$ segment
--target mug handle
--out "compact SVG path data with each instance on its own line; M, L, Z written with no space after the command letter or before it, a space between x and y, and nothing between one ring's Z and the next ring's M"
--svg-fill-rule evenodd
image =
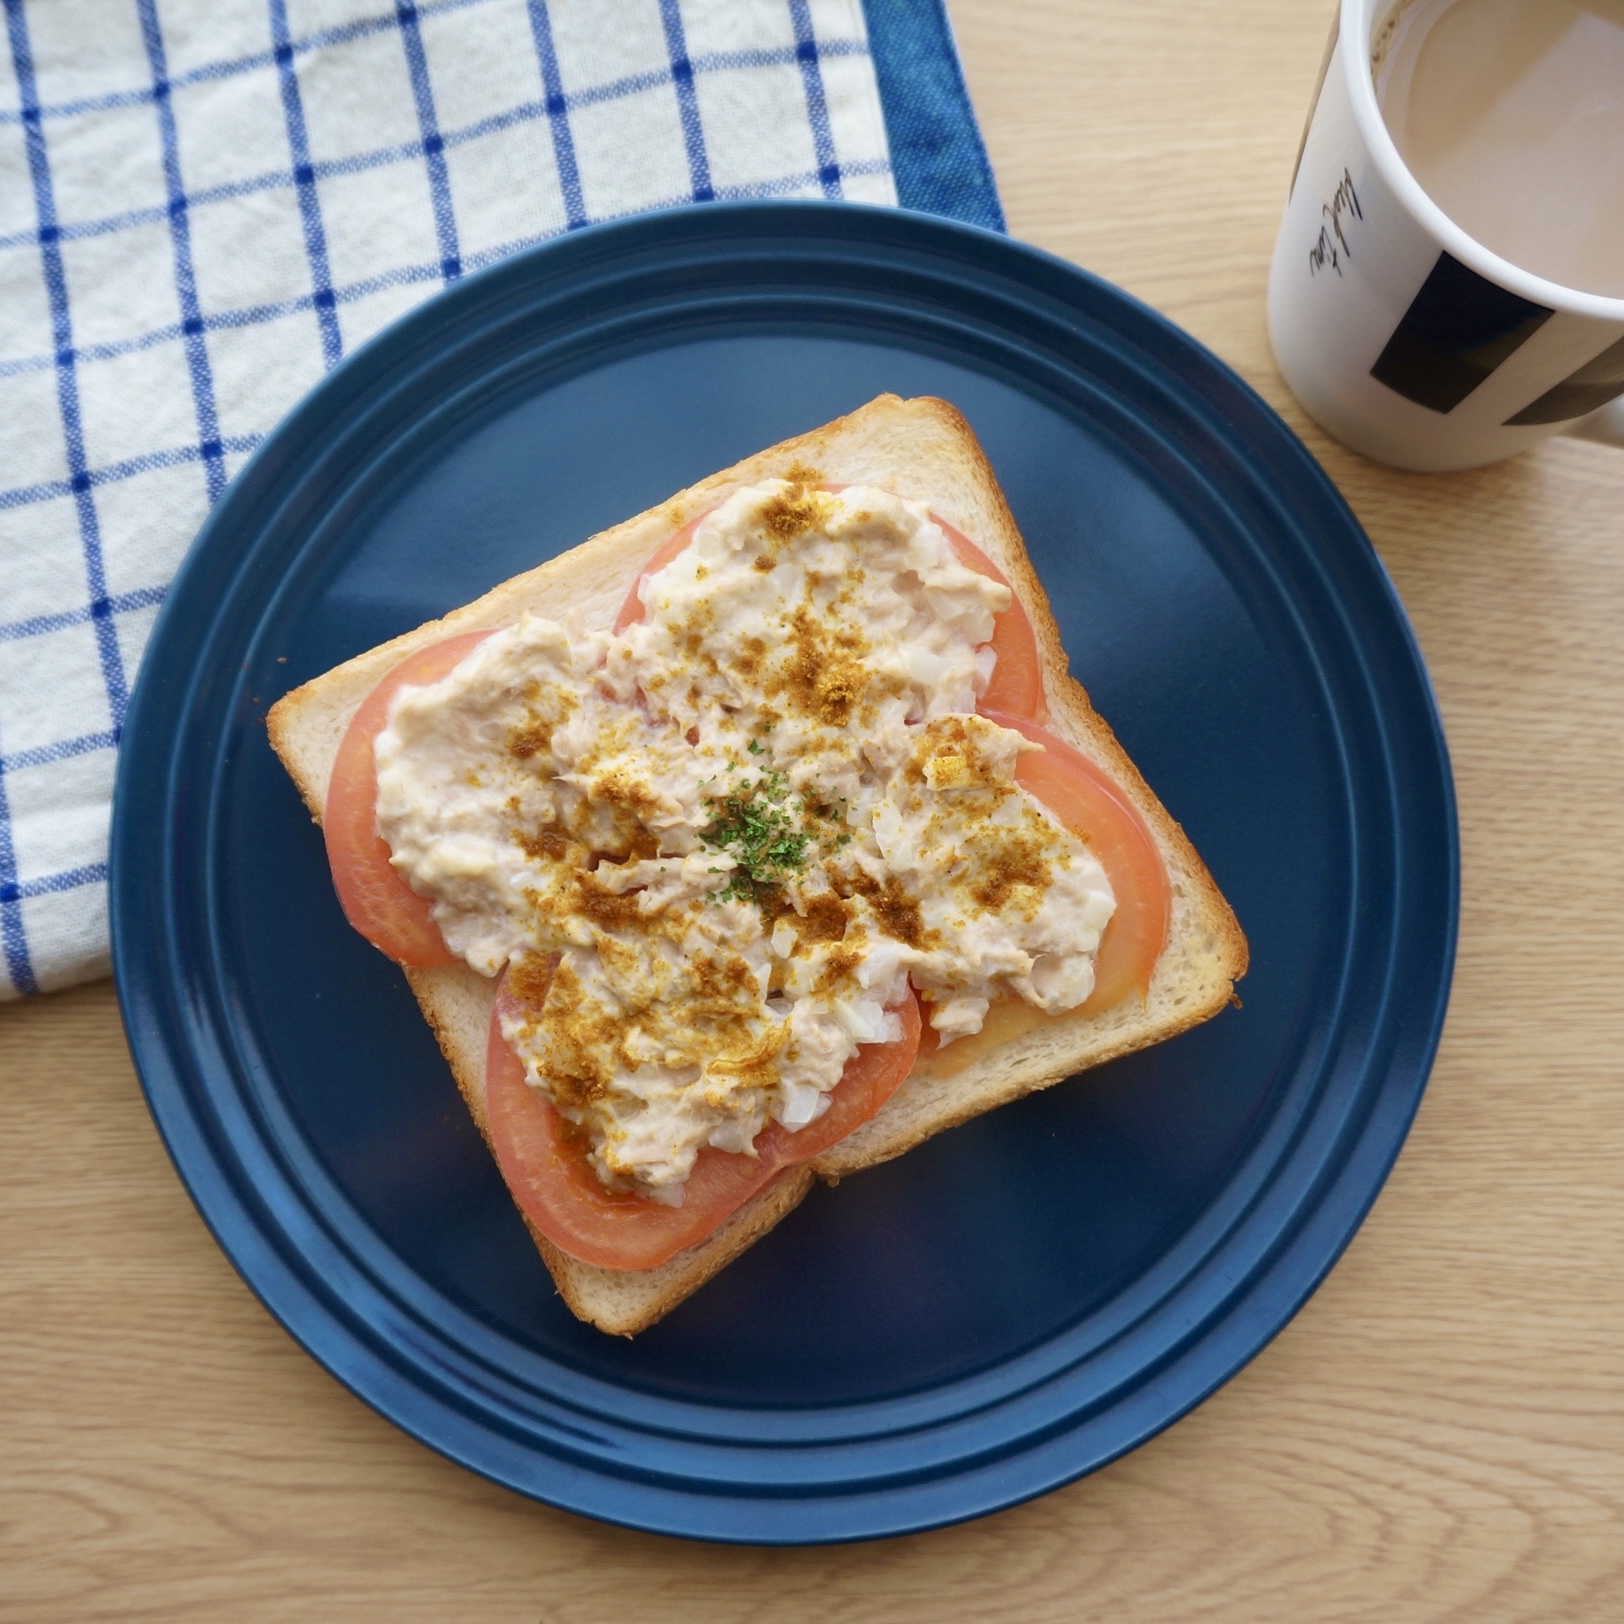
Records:
M1624 448L1624 396L1559 431L1565 436L1582 438Z

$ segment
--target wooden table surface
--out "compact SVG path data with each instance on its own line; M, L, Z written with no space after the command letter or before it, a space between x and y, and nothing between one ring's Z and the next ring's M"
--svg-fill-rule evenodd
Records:
M1411 614L1440 695L1459 787L1464 859L1462 951L1441 1055L1411 1138L1367 1223L1325 1285L1271 1348L1193 1415L1115 1466L1036 1502L953 1530L851 1548L752 1552L625 1533L533 1504L446 1463L349 1396L269 1319L216 1248L170 1168L144 1107L107 984L0 1010L0 1616L8 1620L462 1620L602 1624L636 1621L1073 1621L1596 1621L1624 1618L1624 526L1624 454L1564 441L1479 473L1420 477L1375 467L1330 442L1305 419L1272 369L1262 317L1268 258L1331 7L1323 0L953 0L962 52L1014 233L1087 266L1170 314L1241 371L1302 434L1367 526Z

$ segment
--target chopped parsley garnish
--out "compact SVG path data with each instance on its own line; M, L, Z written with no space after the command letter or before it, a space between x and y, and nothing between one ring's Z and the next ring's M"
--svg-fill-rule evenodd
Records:
M765 896L803 869L810 837L800 826L801 799L790 795L785 774L771 770L749 783L737 781L727 794L705 798L713 819L699 836L705 848L730 855L737 865L727 886L716 894L716 900L763 901Z

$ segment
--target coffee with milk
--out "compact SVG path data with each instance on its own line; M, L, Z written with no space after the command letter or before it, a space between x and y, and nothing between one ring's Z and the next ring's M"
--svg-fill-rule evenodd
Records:
M1375 86L1384 119L1405 166L1441 210L1486 249L1529 272L1575 290L1614 297L1624 296L1624 0L1403 0L1377 27L1371 43Z

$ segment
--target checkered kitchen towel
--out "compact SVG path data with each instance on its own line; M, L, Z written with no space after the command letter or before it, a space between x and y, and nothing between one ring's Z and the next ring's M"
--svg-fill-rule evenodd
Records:
M8 38L0 51L0 998L62 986L106 971L106 833L115 749L144 641L177 563L208 509L279 417L343 355L436 288L519 248L592 222L676 202L780 195L906 203L1001 228L1001 217L940 1L790 0L58 0L2 0Z

